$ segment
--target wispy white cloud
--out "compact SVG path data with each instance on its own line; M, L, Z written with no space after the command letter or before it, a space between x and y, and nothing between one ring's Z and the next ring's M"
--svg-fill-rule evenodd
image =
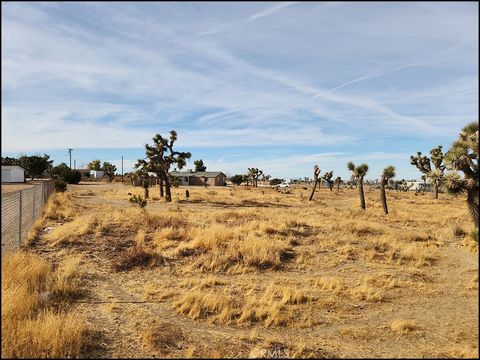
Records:
M262 17L270 15L284 8L297 4L299 2L282 2L277 4L276 4L265 9L257 12L250 16L248 20L252 21Z

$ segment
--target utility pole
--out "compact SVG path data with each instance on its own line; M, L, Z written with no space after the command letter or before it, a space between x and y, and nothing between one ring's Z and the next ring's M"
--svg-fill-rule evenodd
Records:
M74 169L76 169L76 159L74 159Z
M70 158L70 170L72 168L72 164L71 159L72 161L71 157L71 153L73 149L72 148L68 148L68 150Z
M124 177L123 164L123 156L122 154L121 161L121 166L122 178L122 182L124 181Z

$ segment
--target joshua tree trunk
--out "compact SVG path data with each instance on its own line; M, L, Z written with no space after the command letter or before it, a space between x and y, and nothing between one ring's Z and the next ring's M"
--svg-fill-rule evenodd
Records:
M358 185L359 192L360 198L360 202L361 208L365 210L365 200L363 188L363 178L357 181Z
M467 189L467 202L469 210L475 225L478 230L479 228L479 198L478 189L472 188L474 189Z
M434 181L434 195L435 199L438 199L438 185L437 181Z
M164 180L165 182L165 198L167 202L171 202L172 200L171 195L171 191L170 182L168 176L169 175L166 175Z
M337 185L337 192L339 190L340 182L338 182Z
M329 182L329 187L331 192L332 191L333 185L333 184Z
M311 194L309 198L309 200L310 202L313 198L314 194L317 184L318 180L316 178L314 181L314 185L313 185Z
M144 197L146 200L149 196L149 189L145 187L144 190Z
M159 183L160 197L164 197L163 181L163 179L159 173Z
M386 193L385 188L386 182L383 176L382 176L381 180L380 195L381 200L385 215L389 214L388 213L388 210L386 198Z

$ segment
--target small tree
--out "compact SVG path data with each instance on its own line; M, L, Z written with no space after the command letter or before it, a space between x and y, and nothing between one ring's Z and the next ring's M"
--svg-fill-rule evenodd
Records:
M81 173L77 170L72 170L68 169L71 170L67 172L64 176L64 180L69 184L78 184L81 180Z
M20 166L20 162L19 159L8 157L1 157L1 165L6 166Z
M195 168L195 172L205 172L207 168L206 167L204 164L202 159L198 159L200 160L195 160L194 163Z
M364 163L360 165L357 167L352 163L354 162L349 162L347 165L348 169L353 172L352 173L352 174L355 179L358 186L360 198L360 205L362 209L365 209L365 199L363 187L363 181L366 174L368 170L368 165Z
M204 183L204 185L207 189L208 185L208 178L206 176L202 176L202 179Z
M334 182L337 186L337 190L339 190L341 182L342 183L343 183L343 179L342 181L341 177L337 177Z
M104 162L102 168L103 173L104 171L104 177L106 177L110 183L111 182L112 182L114 178L116 170L117 170L116 166L108 162Z
M457 140L452 145L445 157L446 163L449 169L463 172L463 179L457 172L449 173L446 177L445 186L448 192L455 195L463 193L467 193L467 203L470 213L478 232L479 224L479 193L480 189L479 150L479 126L477 122L472 122L462 129Z
M96 160L92 160L89 164L88 162L87 168L91 170L99 171L102 170L101 163L100 159L94 159Z
M283 181L283 180L278 178L274 178L269 181L269 185L273 186L281 184Z
M258 180L263 173L263 171L257 168L248 168L248 173L253 182L255 187L258 187Z
M314 183L312 189L311 195L310 195L309 200L310 202L313 198L314 194L319 178L318 180L318 177L321 171L318 166L319 165L315 165L314 168Z
M244 175L243 175L238 174L231 177L230 180L234 185L241 185L241 184L244 180Z
M147 215L146 211L147 201L147 200L138 195L132 195L129 200L129 202L137 208L145 215Z
M25 170L27 174L32 180L36 177L40 176L47 170L51 169L53 160L49 160L49 155L45 154L42 156L35 155L31 156L24 155L19 158L19 165Z
M435 199L438 199L438 192L439 188L442 184L444 175L445 165L443 164L444 156L441 145L437 146L439 147L433 148L430 152L430 158L423 156L421 152L418 152L416 156L412 155L410 158L411 160L411 164L415 166L424 174L430 179L434 187L434 195ZM432 162L435 168L431 166Z
M333 171L329 171L331 172L326 172L322 178L328 183L330 190L331 191L332 191L334 180L332 180L333 175Z
M385 215L389 214L388 213L388 209L387 205L386 196L385 186L388 184L389 180L395 177L395 169L393 166L389 166L385 168L381 177L380 184L380 196Z

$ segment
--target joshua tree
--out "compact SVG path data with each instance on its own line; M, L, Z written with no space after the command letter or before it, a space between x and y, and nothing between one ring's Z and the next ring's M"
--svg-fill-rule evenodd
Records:
M415 166L425 175L430 179L433 184L434 188L434 195L435 199L438 199L438 190L443 181L444 175L445 166L443 163L444 159L444 155L442 151L442 147L440 144L438 147L434 148L430 151L430 159L426 156L422 156L422 152L418 152L416 156L412 155L411 157L411 164ZM431 164L432 162L435 168L433 170Z
M385 186L388 184L389 180L395 177L395 168L392 166L387 166L383 171L380 182L380 196L385 215L389 214L388 213L388 209L387 205L386 196Z
M332 180L333 175L333 171L330 171L325 173L322 178L328 183L330 190L331 191L332 191L334 180Z
M319 175L321 171L318 166L319 165L315 165L314 168L314 183L313 185L311 194L309 198L309 200L310 202L313 198L314 193L319 179L318 178Z
M463 180L459 174L454 172L447 174L445 184L445 186L448 192L456 195L467 192L467 204L474 223L477 229L479 228L479 195L480 187L479 183L480 179L479 162L479 128L478 123L472 122L463 128L459 135L458 139L452 144L445 157L446 163L449 169L463 172Z
M339 190L340 184L344 181L340 178L342 177L337 177L334 182L337 186L337 190Z
M195 168L195 172L205 172L207 168L206 167L204 164L202 159L198 159L200 160L195 160L194 163Z
M177 134L174 130L170 130L170 139L164 138L158 133L153 137L154 144L152 145L145 144L146 153L148 161L148 170L156 173L160 180L160 195L163 196L163 181L165 184L165 197L167 202L171 202L171 184L169 176L169 172L171 164L175 164L178 169L182 169L186 164L186 160L191 158L191 154L188 152L179 152L173 150L173 145L177 138Z
M89 164L88 162L87 168L91 170L95 170L97 171L101 170L101 163L100 159L94 159L96 160L92 160Z
M115 165L111 164L108 162L104 162L102 168L102 169L104 173L104 177L107 177L108 181L111 182L113 181L115 174L115 172L117 169Z
M202 176L202 180L204 181L204 186L207 187L208 185L207 181L208 183L208 178L206 176Z
M258 169L259 168L248 168L248 174L255 186L256 187L258 187L258 180L263 173L263 171Z
M149 194L150 178L148 173L149 171L149 165L145 160L141 159L140 158L134 166L137 170L132 177L134 177L141 180L141 184L144 189L144 197L146 200L149 196Z
M365 209L365 199L363 187L363 181L366 174L368 170L368 165L364 163L360 165L357 167L352 163L354 162L349 162L347 165L348 169L352 172L358 186L360 198L360 205L362 209Z

